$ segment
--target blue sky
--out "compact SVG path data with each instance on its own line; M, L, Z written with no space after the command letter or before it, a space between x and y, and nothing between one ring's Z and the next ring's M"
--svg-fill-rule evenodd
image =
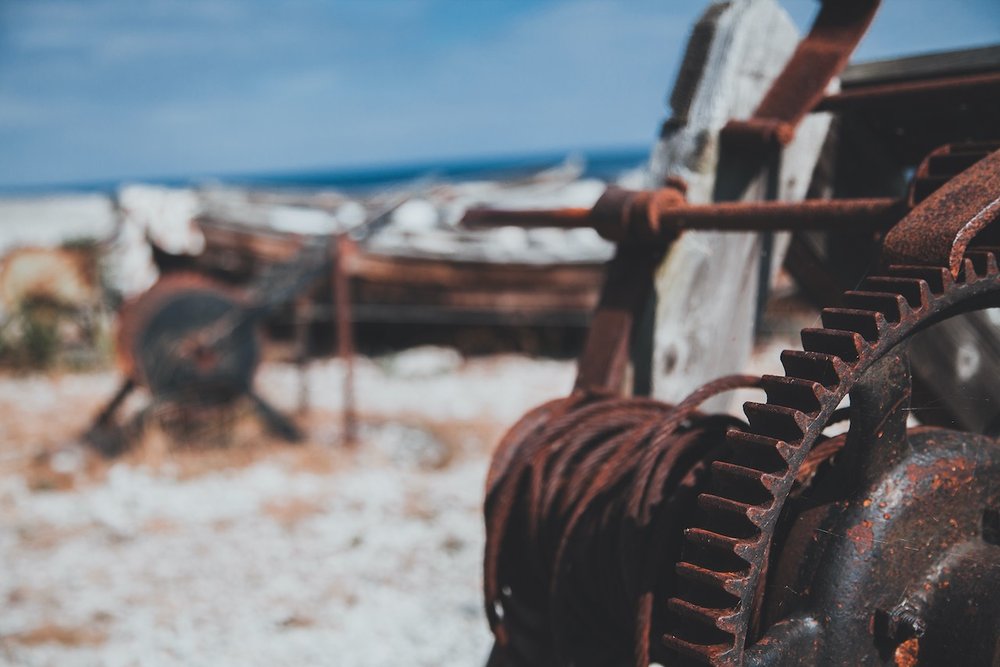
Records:
M0 0L0 187L160 176L181 176L339 167L590 148L646 146L653 140L666 111L665 102L690 26L708 2L685 0ZM857 55L863 59L1000 42L1000 4L994 0L883 0L883 7ZM818 4L813 0L785 0L783 4L804 27Z

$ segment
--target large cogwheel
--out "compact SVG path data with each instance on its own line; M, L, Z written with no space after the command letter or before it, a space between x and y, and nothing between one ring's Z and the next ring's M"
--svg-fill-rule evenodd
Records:
M664 638L667 647L705 665L744 665L746 647L754 639L751 628L765 586L764 575L782 512L803 463L843 399L863 382L870 371L911 335L941 320L963 312L1000 305L1000 274L995 246L966 249L971 239L997 217L996 165L1000 162L998 151L915 210L888 237L904 250L887 256L898 257L914 249L914 257L939 259L939 267L923 261L920 265L892 264L880 275L867 278L857 291L845 293L846 308L828 308L822 312L822 327L802 330L803 349L783 352L784 376L764 376L767 403L746 403L749 431L729 431L730 457L713 463L707 492L698 497L702 512L695 526L685 530L683 556L676 566L679 583L676 595L667 602L672 626Z

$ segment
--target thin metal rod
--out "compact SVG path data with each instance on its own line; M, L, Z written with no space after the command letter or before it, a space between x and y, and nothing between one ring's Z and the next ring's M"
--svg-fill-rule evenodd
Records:
M352 248L350 240L342 236L336 239L332 268L332 278L335 306L338 355L344 364L343 389L343 439L346 445L354 445L357 441L357 424L354 377L354 354L353 327L350 292L346 264Z

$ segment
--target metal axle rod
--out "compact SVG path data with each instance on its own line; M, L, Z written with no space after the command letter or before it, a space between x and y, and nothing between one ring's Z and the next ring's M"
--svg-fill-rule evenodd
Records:
M508 210L475 208L467 210L461 224L471 227L510 225L523 227L594 228L604 237L613 241L621 241L631 234L668 240L685 230L759 231L814 230L851 232L888 228L908 211L905 201L889 198L826 200L810 200L799 202L728 202L699 205L663 201L660 192L677 192L669 188L663 191L631 191L613 187L607 190L593 209L573 208L550 210Z

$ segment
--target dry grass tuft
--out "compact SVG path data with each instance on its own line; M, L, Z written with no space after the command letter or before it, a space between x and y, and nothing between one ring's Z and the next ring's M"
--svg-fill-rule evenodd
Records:
M324 507L317 501L298 498L283 498L269 501L262 506L262 512L287 528L292 528L302 521L309 518L323 513Z
M105 632L92 627L78 627L66 626L53 623L47 623L35 628L22 632L9 634L3 637L3 642L31 646L43 644L57 644L68 647L93 646L101 645L108 639Z

